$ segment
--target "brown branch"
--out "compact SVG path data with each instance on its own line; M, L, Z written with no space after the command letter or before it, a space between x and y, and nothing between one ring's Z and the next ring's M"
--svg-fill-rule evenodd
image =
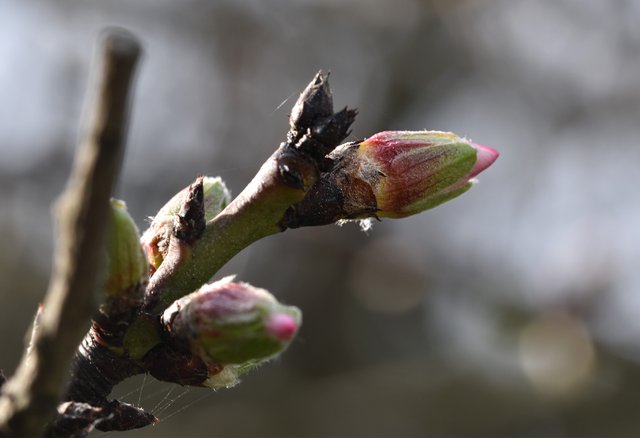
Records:
M139 45L133 36L122 30L111 30L104 35L101 50L102 62L96 96L93 101L88 127L81 140L67 188L56 204L55 209L59 229L54 261L54 269L37 330L34 336L29 354L24 356L14 376L3 385L0 397L0 435L31 436L39 435L54 413L69 375L69 366L77 348L88 328L90 319L95 310L93 297L104 256L103 237L108 226L109 210L109 198L120 166L127 123L128 95L140 51Z

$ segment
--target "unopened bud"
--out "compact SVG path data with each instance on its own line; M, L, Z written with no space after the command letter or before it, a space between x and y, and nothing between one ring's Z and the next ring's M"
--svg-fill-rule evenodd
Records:
M347 220L383 217L402 218L437 206L462 194L472 186L474 177L492 164L500 154L494 149L473 143L452 133L436 131L389 131L379 133L359 143L353 142L340 145L327 156L332 165L329 171L324 172L302 201L292 206L286 213L280 225L284 228L321 225Z
M359 174L372 188L377 204L377 216L398 218L408 216L437 206L462 194L472 186L474 177L492 164L497 158L499 154L495 149L473 143L450 132L430 131L388 131L377 134L358 144L354 152Z
M164 205L153 219L149 228L143 235L140 242L153 268L157 269L164 259L168 250L170 239L174 229L175 216L179 213L188 195L190 187L187 187L175 195ZM230 193L221 178L217 177L202 177L205 221L211 220L229 204L231 197Z
M236 383L240 375L284 351L297 332L301 321L301 313L297 308L280 304L268 291L243 283L232 282L232 277L228 277L220 281L203 286L200 290L176 301L163 313L162 320L165 328L174 338L184 340L189 346L190 350L216 371L205 384L212 387L231 386Z
M139 232L123 201L112 199L111 204L112 223L108 239L107 277L105 283L105 291L108 297L113 297L127 292L147 279L148 263L139 243Z

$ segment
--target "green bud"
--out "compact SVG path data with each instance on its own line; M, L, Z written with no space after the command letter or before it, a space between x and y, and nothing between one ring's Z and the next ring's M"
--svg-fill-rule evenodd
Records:
M205 209L205 220L208 221L212 219L220 213L231 201L231 196L230 192L220 177L204 177L203 180L204 205Z
M351 220L360 220L364 230L368 228L369 218L402 218L433 208L462 194L471 188L477 175L491 165L500 155L495 149L475 143L449 132L431 131L385 131L377 134L363 141L346 143L335 148L327 157L333 167L323 174L302 200L288 210L281 224L285 228L320 225Z
M164 259L168 250L170 238L172 233L175 215L179 213L182 206L189 191L189 186L175 195L164 205L153 219L149 228L143 235L141 241L142 246L153 268L157 269ZM231 196L229 191L220 177L203 177L203 196L205 215L205 220L209 221L219 214L230 202Z
M495 149L474 143L449 132L431 131L389 131L379 133L360 143L355 147L351 146L344 150L351 158L353 165L351 171L371 187L377 204L376 216L397 218L406 217L437 206L460 195L470 189L473 183L473 178L492 164L499 155ZM334 154L340 155L339 148Z
M108 297L111 298L128 292L147 280L148 264L139 242L140 238L139 232L134 221L127 211L125 202L112 198L111 205L112 222L107 244L108 257L107 264L107 276L104 289Z
M233 282L231 276L220 281L203 286L200 290L178 300L165 311L162 317L162 322L169 333L176 338L187 342L191 351L217 371L204 384L213 387L227 387L237 383L239 376L260 364L276 356L286 349L300 326L301 316L299 309L281 304L267 291L244 283Z

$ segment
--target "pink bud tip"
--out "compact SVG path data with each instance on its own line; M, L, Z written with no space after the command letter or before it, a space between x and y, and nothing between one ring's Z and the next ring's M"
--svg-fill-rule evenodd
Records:
M266 323L266 329L269 335L281 341L288 341L294 336L298 328L298 324L295 318L287 314L281 313L271 316Z
M468 178L472 178L479 174L491 165L499 156L499 152L493 148L475 143L471 143L472 147L474 147L477 151L477 159L474 165Z

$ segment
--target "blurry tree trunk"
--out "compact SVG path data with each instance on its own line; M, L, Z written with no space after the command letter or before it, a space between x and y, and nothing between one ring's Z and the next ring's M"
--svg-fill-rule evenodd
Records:
M97 85L89 116L84 116L87 126L82 134L71 176L67 188L56 204L55 209L58 225L58 234L54 259L54 268L47 294L35 320L30 343L14 376L3 385L0 397L0 435L31 436L41 435L45 426L51 419L68 381L71 361L95 311L94 293L105 257L103 243L109 224L109 199L120 168L127 125L129 93L140 51L139 44L133 36L121 29L111 29L104 34L99 53L101 59Z

